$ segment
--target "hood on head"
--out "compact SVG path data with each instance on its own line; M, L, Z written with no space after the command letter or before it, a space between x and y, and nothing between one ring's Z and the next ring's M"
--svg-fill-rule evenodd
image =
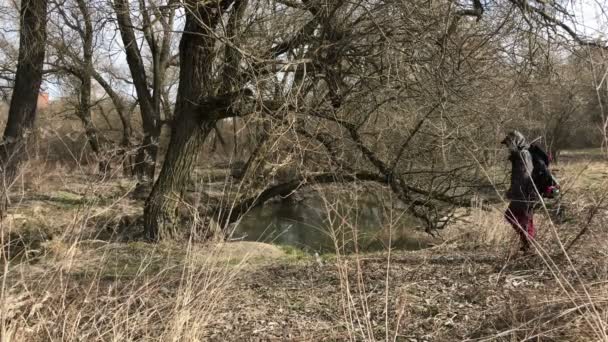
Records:
M527 147L527 143L526 139L523 135L523 134L516 130L515 130L508 133L501 143L502 144L506 145L506 147L513 151L521 150L522 149Z

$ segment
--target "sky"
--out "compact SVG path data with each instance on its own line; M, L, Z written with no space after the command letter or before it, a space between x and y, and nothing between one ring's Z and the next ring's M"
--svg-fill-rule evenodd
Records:
M586 36L591 37L605 37L608 32L608 13L604 12L604 10L608 10L608 4L602 4L601 1L591 0L581 0L583 1L570 2L568 6L572 13L574 13L575 19L576 22L573 25L576 31L581 33Z
M601 0L579 0L575 1L568 1L566 7L570 13L574 13L574 20L565 21L580 34L586 37L593 38L608 38L608 14L602 10L602 6L608 11L608 2L602 5ZM14 18L15 13L6 9L12 7L13 0L0 0L0 35L8 40L18 41L18 36L16 32L16 26ZM126 60L124 54L118 46L113 52L106 52L107 56L101 56L102 59L111 60L111 64L119 69L127 71ZM62 96L62 90L55 84L45 81L42 88L48 92L52 100ZM119 40L119 36L117 32L110 32L109 37L115 40ZM133 92L133 90L126 89L127 92ZM3 52L0 49L0 59Z

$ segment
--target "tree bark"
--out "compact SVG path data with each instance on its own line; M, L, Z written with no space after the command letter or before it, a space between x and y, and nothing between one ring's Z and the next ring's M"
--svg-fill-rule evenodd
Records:
M20 21L20 46L14 88L9 111L7 124L3 136L3 141L0 147L0 155L2 182L1 190L2 194L0 214L4 215L8 204L8 191L16 178L25 155L27 143L36 118L37 102L42 80L45 52L47 5L47 0L21 0Z
M82 16L84 26L83 30L79 28L78 32L81 37L83 44L83 54L82 59L83 63L82 74L80 78L81 83L79 95L79 104L78 115L82 121L87 139L99 163L99 173L107 172L108 165L107 161L102 160L103 156L102 154L103 150L99 138L99 133L92 120L91 109L91 94L92 84L93 62L93 28L92 21L89 9L85 0L77 0L78 8Z
M221 205L213 209L214 213L222 225L226 225L235 222L250 210L258 206L262 205L269 200L277 196L285 197L296 191L302 187L318 184L325 184L357 182L374 182L386 185L389 181L385 176L367 172L361 172L349 174L337 174L332 172L330 173L324 173L313 175L306 177L302 176L276 185L271 186L256 194L237 202L229 208Z
M160 133L160 113L155 107L155 101L148 88L146 73L142 57L139 50L130 15L130 8L127 0L114 0L114 4L117 20L127 59L127 63L129 67L138 99L142 121L144 134L144 138L137 152L136 158L135 172L141 183L146 184L152 182L154 178L156 164L158 152L158 145ZM154 49L151 45L152 51L154 55ZM155 73L158 68L154 68Z
M98 133L97 129L93 123L91 113L91 90L92 82L89 74L89 78L85 76L81 79L81 83L79 95L79 102L78 115L83 124L88 142L97 158L101 158L102 148L98 137Z
M211 5L196 4L196 1L188 1L185 5L190 7L186 12L186 22L180 45L180 77L170 141L163 165L158 178L146 202L144 210L144 226L146 236L152 240L179 238L183 233L179 228L177 209L186 187L186 183L193 169L196 158L205 139L214 126L216 120L213 108L209 108L201 114L199 104L205 96L212 95L212 63L215 40L207 30L216 26L223 13L230 5L232 1L223 1L218 7L216 3ZM217 11L219 6L223 11Z
M228 21L227 28L227 34L232 44L227 44L225 47L225 61L223 67L223 73L222 88L224 92L230 92L239 88L242 84L239 73L239 68L241 61L241 53L234 48L234 46L239 46L241 37L242 26L242 22L249 0L242 0L235 2L233 12Z

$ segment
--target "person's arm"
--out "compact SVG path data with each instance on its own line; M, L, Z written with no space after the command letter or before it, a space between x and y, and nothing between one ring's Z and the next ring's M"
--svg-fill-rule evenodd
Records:
M505 195L506 199L511 200L513 199L512 190L512 188L509 188L506 193Z
M527 150L522 150L520 153L523 166L523 172L521 185L524 192L525 197L529 199L532 198L537 197L537 191L543 191L540 189L536 189L532 175L533 170L534 166L531 153Z
M518 161L517 159L519 158L518 154L514 152L510 152L509 157L510 158L508 158L511 163L511 171L510 178L509 187L505 195L506 199L511 200L513 200L513 190L516 183L515 177L517 177L516 174L516 164Z

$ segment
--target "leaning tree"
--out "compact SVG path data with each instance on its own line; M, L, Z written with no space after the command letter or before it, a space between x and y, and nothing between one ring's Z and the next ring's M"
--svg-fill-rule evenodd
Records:
M275 196L289 193L307 183L350 182L360 180L377 182L387 186L403 201L411 205L411 211L418 216L425 217L436 209L428 197L459 203L458 199L445 193L452 186L445 181L454 178L466 168L461 166L443 171L443 181L434 180L444 188L436 192L417 187L396 171L402 170L401 159L407 157L406 150L420 129L412 127L409 138L397 145L392 142L379 146L362 133L376 122L396 119L387 109L400 103L427 114L413 117L419 127L425 119L437 119L443 96L429 104L428 99L437 95L423 86L434 81L431 71L417 65L424 80L410 84L397 74L412 65L399 66L400 62L416 56L400 54L404 47L417 46L428 51L427 59L432 63L441 63L441 47L427 44L429 40L446 39L440 24L443 16L434 9L426 10L424 6L417 6L417 20L400 26L394 13L406 14L405 4L379 2L368 8L364 2L281 1L263 6L264 2L252 1L220 1L203 4L191 0L185 5L186 23L180 45L180 81L170 143L160 175L146 204L144 214L145 229L149 238L156 239L179 235L178 207L184 195L187 182L206 137L219 120L254 114L272 122L272 127L322 146L331 157L323 171L313 176L301 175L280 184L248 185L233 198L218 202L232 204L227 208L217 204L204 215L214 215L222 223L232 222L249 209ZM245 166L244 174L255 174L261 171L260 165L284 135L266 134L258 143ZM349 147L351 157L358 158L358 162L350 162L334 153L340 145ZM389 126L382 124L374 127L379 135ZM442 63L448 71L452 64ZM429 169L428 175L439 173ZM395 154L386 159L386 153Z
M470 206L470 195L480 183L476 170L479 155L489 149L481 145L479 132L496 131L497 115L507 117L513 88L518 86L518 50L511 50L509 45L527 35L545 35L547 31L566 32L576 44L589 44L555 16L547 5L519 1L499 2L487 7L475 0L469 8L448 2L396 1L265 1L226 0L205 2L189 1L184 2L186 19L179 50L180 79L169 147L161 172L145 205L144 214L145 232L150 239L170 238L183 234L179 214L198 156L209 157L204 150L205 140L218 121L229 120L236 122L247 116L249 122L263 130L239 176L243 178L236 191L228 192L219 200L208 198L200 214L218 221L223 226L238 219L250 209L276 196L286 196L307 185L332 183L373 182L388 189L407 205L407 210L433 227L456 206ZM270 160L276 165L291 163L300 169L286 179L272 181L261 165ZM500 113L488 112L493 107Z

